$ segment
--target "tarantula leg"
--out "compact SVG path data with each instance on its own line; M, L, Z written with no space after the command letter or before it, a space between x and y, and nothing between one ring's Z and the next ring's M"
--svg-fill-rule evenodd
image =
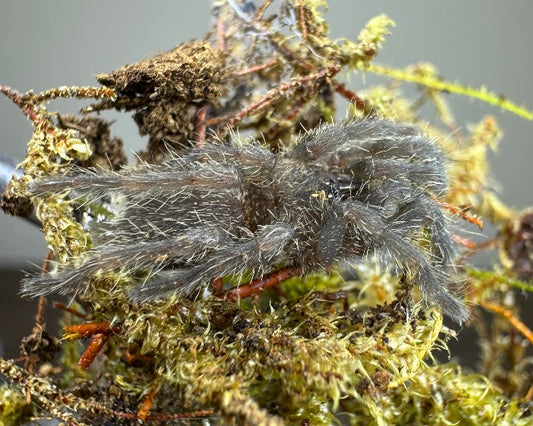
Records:
M301 268L285 268L272 272L259 279L254 280L247 284L241 285L229 291L225 294L220 295L219 297L224 297L229 300L234 301L251 296L256 295L269 288L274 287L284 281L301 274Z
M200 164L181 165L181 169L173 165L164 163L160 165L154 166L145 164L143 168L132 170L122 170L118 172L105 171L97 174L93 172L85 171L76 174L53 177L30 181L29 188L31 195L36 196L51 193L63 192L67 189L88 193L105 194L116 191L126 194L137 194L148 191L154 191L158 193L175 193L177 187L182 189L203 187L212 188L225 188L236 187L242 182L238 171L232 167L220 166L204 167Z
M455 253L455 249L452 238L446 227L446 221L442 211L432 198L427 197L424 193L419 193L418 196L414 196L411 200L400 206L390 222L397 225L393 230L398 233L405 227L404 223L409 223L412 225L403 230L411 231L423 229L427 230L429 235L430 245L429 250L435 262L445 267L452 263L452 259Z
M356 200L343 202L344 216L347 221L355 226L357 230L366 241L368 248L374 247L381 250L390 255L393 261L399 264L410 275L421 290L426 301L436 303L452 318L461 324L468 319L468 312L463 304L453 296L448 293L446 287L446 282L448 275L445 265L434 266L430 264L423 253L419 251L407 238L396 232L380 217L380 210Z
M339 250L346 232L346 223L342 216L342 211L337 208L333 208L326 217L321 230L317 246L317 255L324 267L329 268L337 256Z
M55 275L49 274L25 278L22 282L22 293L33 296L57 292L65 294L80 291L89 277L98 272L116 269L126 269L130 271L136 271L151 268L163 267L167 262L190 258L192 256L202 256L218 245L223 236L215 227L200 227L170 238L149 240L128 246L122 245L116 245L100 246L98 251L88 253L89 257L87 261L81 265L77 269L65 271Z
M325 126L309 132L295 148L296 157L305 160L330 160L340 153L349 154L345 159L341 158L345 163L358 158L393 158L398 157L409 158L413 156L428 157L419 151L429 145L427 139L421 136L419 130L413 125L402 125L381 119L369 119L367 120L357 121L335 126ZM409 140L409 144L404 142Z
M231 275L241 276L252 271L253 275L261 275L282 253L287 243L291 240L294 231L292 227L284 223L277 223L272 225L267 225L260 227L256 234L250 238L240 242L232 241L222 241L217 248L202 259L202 263L192 267L167 271L162 271L153 279L130 290L129 294L133 301L140 302L155 300L164 297L171 292L177 290L185 294L190 294L199 289L203 284L212 282L218 278Z
M189 163L194 162L216 162L228 165L234 167L241 167L244 165L252 167L254 169L248 169L248 177L259 169L264 169L271 170L274 166L276 162L276 155L273 153L258 146L249 145L245 147L237 146L220 145L215 143L209 143L202 146L197 149L193 150L185 157L185 161Z

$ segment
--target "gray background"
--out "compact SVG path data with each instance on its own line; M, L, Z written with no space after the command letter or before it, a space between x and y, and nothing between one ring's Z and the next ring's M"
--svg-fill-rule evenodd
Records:
M203 36L210 25L210 1L164 1L150 2L135 0L76 2L53 0L1 1L0 18L0 82L23 91L31 89L38 91L61 85L95 85L94 75L169 49L182 42ZM363 25L373 16L384 12L396 21L397 26L376 59L379 63L402 67L422 60L434 63L444 78L477 87L484 85L516 102L533 108L533 89L531 74L533 2L526 0L506 2L500 0L440 1L429 2L409 0L399 2L331 0L328 13L332 36L355 39ZM533 158L532 123L479 102L453 95L451 101L458 125L477 122L486 114L494 114L506 134L493 169L503 200L520 209L532 204ZM40 264L46 253L46 247L38 230L19 219L0 214L0 294L5 293L0 299L0 342L5 339L7 329L22 316L15 308L17 283L8 281L7 270L31 269L31 263ZM26 142L32 133L30 124L15 106L0 95L0 150L18 158L24 157ZM105 114L118 119L113 131L126 142L128 151L138 149L143 143L128 116ZM65 112L76 112L80 106L79 101L62 101L51 104L49 108ZM356 90L361 87L361 77L350 78L350 87ZM7 353L13 348L5 343Z

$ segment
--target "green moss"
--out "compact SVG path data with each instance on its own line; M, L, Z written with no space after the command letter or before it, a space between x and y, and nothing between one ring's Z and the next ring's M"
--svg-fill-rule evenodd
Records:
M18 389L3 383L0 387L0 425L20 425L28 421L32 413L32 407L26 400L25 396Z

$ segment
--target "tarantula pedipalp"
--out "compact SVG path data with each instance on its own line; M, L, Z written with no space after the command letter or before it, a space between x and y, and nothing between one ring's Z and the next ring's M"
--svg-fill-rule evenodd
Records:
M419 287L428 302L440 305L448 315L460 323L467 319L467 310L447 289L448 270L453 254L453 247L442 210L432 197L442 195L447 187L442 152L414 126L375 119L325 126L308 133L295 145L278 154L273 153L256 142L240 145L208 144L173 157L161 165L144 164L136 169L99 173L85 173L33 181L29 189L35 196L67 189L97 197L115 191L125 195L125 208L112 219L99 225L94 231L98 245L87 253L87 259L76 268L67 268L54 275L27 278L23 283L23 292L32 295L78 292L86 287L87 278L97 272L124 269L132 271L151 271L147 280L129 290L132 300L138 302L156 299L176 290L189 294L221 276L248 274L259 277L284 265L297 267L306 272L319 269L327 269L340 260L360 258L376 252L384 264L400 269Z

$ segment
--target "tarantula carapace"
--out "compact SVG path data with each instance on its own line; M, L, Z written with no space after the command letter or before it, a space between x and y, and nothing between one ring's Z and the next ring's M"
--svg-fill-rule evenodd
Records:
M323 126L304 135L297 144L276 154L254 141L245 144L213 142L173 156L161 165L143 164L139 167L118 172L85 172L33 181L29 188L33 195L69 190L75 193L97 198L110 193L120 193L125 197L124 208L114 217L93 227L96 244L79 267L64 266L58 273L24 279L23 292L34 296L52 292L71 293L85 289L89 276L102 271L122 270L148 272L148 277L130 290L130 298L137 303L160 298L175 290L190 294L220 277L235 275L260 277L283 266L298 267L304 272L329 268L340 261L349 261L376 254L383 264L401 272L421 289L426 301L440 305L448 315L460 322L467 319L467 310L447 288L448 272L454 252L444 213L435 199L447 190L443 155L439 148L414 126L376 119L362 121Z

